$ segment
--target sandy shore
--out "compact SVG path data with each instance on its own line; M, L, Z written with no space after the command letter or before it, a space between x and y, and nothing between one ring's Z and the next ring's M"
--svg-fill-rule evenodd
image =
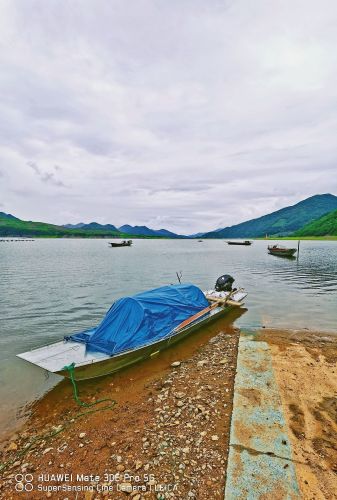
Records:
M64 381L33 407L31 417L20 433L7 442L1 461L15 461L4 471L0 496L7 500L19 498L40 499L121 499L129 497L138 500L143 498L208 499L223 499L228 452L228 446L239 331L232 326L234 316L218 322L177 347L168 350L157 358L133 367L118 374L80 385L81 395L84 401L107 397L116 400L116 406L76 418L79 411L85 413L85 408L79 410L73 400L69 381ZM304 499L332 499L337 489L337 381L336 372L337 338L308 332L261 330L256 337L267 341L271 348L274 367L292 446L297 477ZM22 478L16 474L32 474L34 490L25 494L14 489ZM59 429L64 425L65 429L53 438L35 441L24 456L16 455L37 437ZM81 486L82 491L46 491L48 487L58 488L62 486ZM68 478L54 478L54 474L74 474ZM76 474L88 476L80 480ZM85 487L93 491L83 491Z
M280 392L284 413L288 427L288 434L292 444L293 458L295 465L297 478L303 499L313 500L324 499L329 500L336 498L337 484L337 337L329 336L321 332L264 330L260 333L259 338L267 341L271 348L273 366Z

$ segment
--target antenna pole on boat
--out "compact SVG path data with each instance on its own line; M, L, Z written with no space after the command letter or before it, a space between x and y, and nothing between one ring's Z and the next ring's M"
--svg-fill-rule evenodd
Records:
M181 283L182 271L178 272L180 273L176 272L176 274L180 285Z

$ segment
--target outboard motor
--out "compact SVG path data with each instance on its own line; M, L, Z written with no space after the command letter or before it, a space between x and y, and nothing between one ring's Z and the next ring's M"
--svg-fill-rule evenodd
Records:
M232 290L232 285L235 280L234 279L234 278L229 275L221 275L217 280L215 286L215 290L218 292L231 292Z

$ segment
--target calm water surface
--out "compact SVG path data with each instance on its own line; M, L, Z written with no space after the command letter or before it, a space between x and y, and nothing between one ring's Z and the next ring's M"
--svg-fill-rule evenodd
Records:
M337 330L337 242L302 241L299 260L290 260L268 255L266 241L255 241L251 247L229 246L222 240L211 240L200 243L196 240L135 240L132 248L109 248L106 240L64 240L36 240L32 242L0 243L0 262L1 266L0 297L1 324L0 331L0 398L1 402L0 433L13 427L25 403L33 400L50 388L60 378L55 376L46 377L43 371L15 358L15 354L57 340L70 333L96 325L115 299L147 289L176 282L176 271L182 271L184 282L192 282L204 289L212 288L217 277L226 273L233 275L236 286L244 286L249 293L246 302L248 311L236 321L239 327L257 327L263 325L272 327L299 328L333 332ZM282 242L288 246L296 246L296 242Z

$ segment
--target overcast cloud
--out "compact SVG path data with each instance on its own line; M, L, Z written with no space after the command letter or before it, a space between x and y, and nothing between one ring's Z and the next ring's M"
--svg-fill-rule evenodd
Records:
M24 219L47 221L59 224L94 221L116 224L141 224L188 233L221 227L259 216L317 193L337 193L337 5L336 0L151 0L0 0L0 200L2 209Z

